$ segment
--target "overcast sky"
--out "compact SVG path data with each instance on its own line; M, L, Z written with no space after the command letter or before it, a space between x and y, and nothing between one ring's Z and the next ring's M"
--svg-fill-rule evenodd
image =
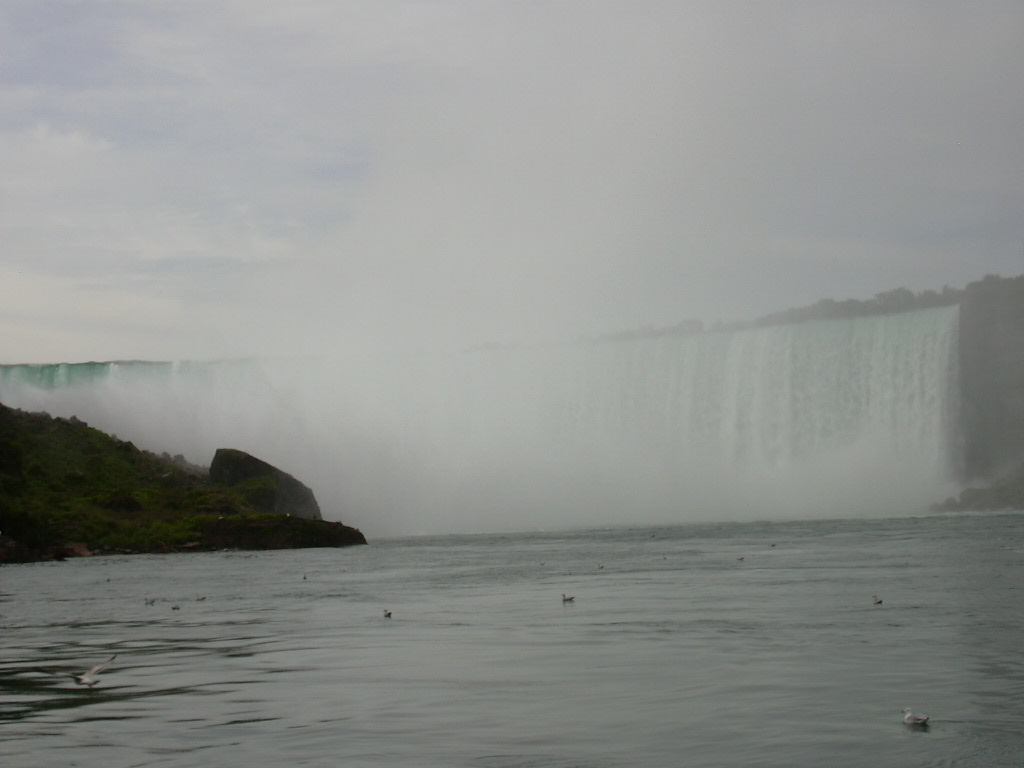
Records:
M1024 2L977 2L685 2L517 0L354 1L204 0L195 2L6 0L0 6L0 362L165 359L332 352L374 343L456 348L482 343L535 343L685 320L744 320L823 298L866 298L901 285L916 291L1024 270Z

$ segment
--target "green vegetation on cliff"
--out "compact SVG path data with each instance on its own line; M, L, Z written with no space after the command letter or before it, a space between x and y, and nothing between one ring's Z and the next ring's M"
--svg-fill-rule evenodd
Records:
M143 451L74 419L63 419L11 409L0 404L0 563L56 558L77 554L111 552L164 552L229 548L268 549L366 544L360 531L341 524L268 513L259 501L268 492L257 480L233 485L211 483L207 471L176 459Z

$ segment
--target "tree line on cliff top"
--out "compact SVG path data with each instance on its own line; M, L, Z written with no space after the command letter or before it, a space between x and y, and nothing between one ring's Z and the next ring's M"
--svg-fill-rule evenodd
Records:
M822 299L811 305L787 309L763 316L753 321L728 322L718 321L707 327L698 319L688 319L668 327L656 327L650 326L580 339L584 342L611 342L663 336L684 336L707 332L723 332L806 322L892 314L959 304L966 289L951 287L947 285L940 290L926 290L915 292L903 287L879 293L872 298L864 300L852 299L838 300L830 298ZM1001 280L999 275L987 275L983 280Z

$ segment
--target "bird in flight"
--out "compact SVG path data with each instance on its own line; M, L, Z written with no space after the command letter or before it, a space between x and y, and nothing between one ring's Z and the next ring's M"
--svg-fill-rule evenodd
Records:
M114 654L110 659L95 666L85 672L71 675L77 684L91 687L95 686L99 681L99 674L109 667L118 654Z

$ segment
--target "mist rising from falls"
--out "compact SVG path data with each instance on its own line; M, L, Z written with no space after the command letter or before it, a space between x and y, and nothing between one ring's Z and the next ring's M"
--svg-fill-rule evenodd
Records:
M373 535L507 530L703 520L898 514L918 511L947 494L955 458L957 308L953 307L902 314L721 333L533 350L473 352L449 356L245 360L202 363L117 363L0 367L0 401L13 407L77 417L142 447L208 464L217 447L239 447L287 470L314 488L326 519L340 519Z

